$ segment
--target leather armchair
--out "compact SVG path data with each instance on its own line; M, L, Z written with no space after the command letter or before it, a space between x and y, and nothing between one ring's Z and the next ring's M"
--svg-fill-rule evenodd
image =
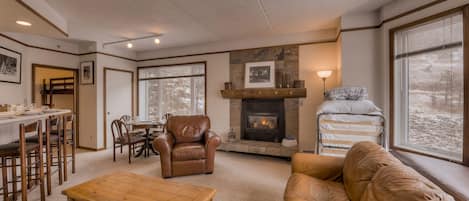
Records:
M215 152L221 141L219 136L209 130L210 128L210 119L206 116L199 115L195 116L171 116L167 121L166 128L166 132L154 139L154 147L160 152L160 156L162 175L164 178L195 174L211 174L214 170L214 166Z

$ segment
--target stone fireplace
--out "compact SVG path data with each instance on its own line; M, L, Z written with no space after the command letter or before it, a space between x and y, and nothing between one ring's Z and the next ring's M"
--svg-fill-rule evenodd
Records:
M285 124L284 99L242 99L241 124L241 139L246 140L264 141L269 142L274 142L279 143L285 136Z
M281 144L282 139L286 137L294 138L298 139L299 121L299 98L287 98L292 92L288 89L280 90L276 93L286 93L284 97L278 98L230 98L230 127L234 132L237 138L234 142L224 141L220 149L228 151L233 151L276 156L289 157L297 151L297 147L283 147ZM287 45L264 48L250 49L234 51L230 52L230 81L234 90L247 90L244 85L245 69L245 65L250 62L275 61L275 75L284 74L288 75L291 81L299 79L298 54L299 50L298 45ZM269 90L276 90L276 88L272 88ZM257 94L263 92L254 92ZM281 79L280 77L275 79Z

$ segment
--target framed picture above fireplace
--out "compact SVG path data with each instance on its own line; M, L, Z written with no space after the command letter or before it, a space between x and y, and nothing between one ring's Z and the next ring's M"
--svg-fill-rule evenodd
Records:
M275 87L275 62L273 61L266 61L264 62L256 62L246 63L245 66L245 88L266 88Z

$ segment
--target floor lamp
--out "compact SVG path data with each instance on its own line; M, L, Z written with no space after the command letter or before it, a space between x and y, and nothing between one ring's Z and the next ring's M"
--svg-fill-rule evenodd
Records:
M317 75L323 80L323 91L325 97L326 94L326 79L332 75L332 71L330 70L325 70L323 71L317 71Z

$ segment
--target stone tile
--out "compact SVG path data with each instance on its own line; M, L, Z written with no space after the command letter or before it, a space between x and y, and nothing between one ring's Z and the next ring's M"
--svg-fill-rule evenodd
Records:
M267 148L264 146L256 146L250 145L252 146L248 146L248 152L250 153L263 154L267 154Z
M262 48L234 51L230 52L230 81L232 82L235 89L240 89L244 88L245 64L251 62L270 61L274 60L276 64L276 82L278 87L280 73L285 73L289 75L289 81L291 86L293 84L293 80L297 80L299 77L299 47L296 45L289 45L287 46L279 46L267 48ZM299 121L298 118L299 103L298 99L285 99L286 132L287 136L292 136L298 138ZM244 152L249 152L249 151L262 154L262 152L273 152L275 156L280 153L284 155L289 153L283 153L281 146L277 143L273 143L276 145L262 143L240 142L239 144L249 144L250 148L240 147L242 145L234 145L237 150ZM238 137L240 136L241 104L241 100L230 100L230 127L234 129Z
M270 155L277 156L281 156L281 148L279 147L267 147L266 149L266 153Z

